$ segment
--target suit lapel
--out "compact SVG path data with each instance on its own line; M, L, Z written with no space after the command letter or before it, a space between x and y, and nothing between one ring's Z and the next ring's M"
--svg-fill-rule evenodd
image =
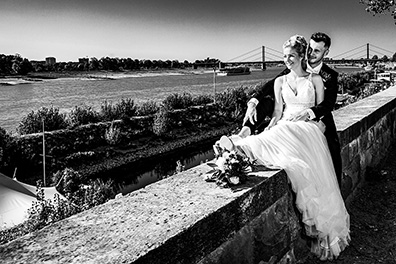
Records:
M323 82L325 83L331 78L331 74L328 71L328 66L325 64L323 64L323 65L319 73L319 74L322 78Z

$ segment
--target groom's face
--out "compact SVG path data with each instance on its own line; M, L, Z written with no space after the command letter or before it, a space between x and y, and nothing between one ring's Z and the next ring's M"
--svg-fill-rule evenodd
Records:
M308 52L308 62L311 67L315 67L321 63L324 58L328 53L329 50L328 47L325 47L325 43L323 41L317 42L311 39L309 43Z

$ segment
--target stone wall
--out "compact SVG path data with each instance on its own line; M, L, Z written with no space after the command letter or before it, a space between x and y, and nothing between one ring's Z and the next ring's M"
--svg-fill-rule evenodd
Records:
M389 148L396 138L396 86L393 87L338 110L334 114L340 140L343 169L342 185L341 190L344 198L348 203L356 190L364 181L367 169L375 167L385 156Z
M300 250L298 240L300 228L292 196L285 171L267 171L253 172L249 182L235 190L217 188L215 183L205 183L202 176L210 170L209 165L203 164L196 167L94 208L76 215L9 243L0 247L0 257L4 263L197 263L203 264L218 263L294 263ZM354 191L363 183L368 168L377 165L395 138L396 86L334 112L342 147L343 171L342 192L345 199L352 199Z

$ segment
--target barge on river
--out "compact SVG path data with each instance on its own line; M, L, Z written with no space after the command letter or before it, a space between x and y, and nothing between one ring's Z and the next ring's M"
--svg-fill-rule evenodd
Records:
M240 66L238 67L223 68L218 70L216 74L218 76L226 76L243 75L247 75L251 73L250 68L246 66Z

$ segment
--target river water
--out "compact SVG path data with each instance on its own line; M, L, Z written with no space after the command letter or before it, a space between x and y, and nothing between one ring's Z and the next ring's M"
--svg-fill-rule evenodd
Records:
M8 131L14 132L22 118L32 111L36 111L42 107L49 107L53 106L60 109L61 112L68 112L74 107L83 104L89 105L98 110L101 104L106 100L115 103L124 98L131 98L137 103L149 100L162 101L168 94L188 92L193 95L200 94L213 94L214 90L214 77L212 72L203 72L202 73L175 75L164 75L152 76L143 74L132 77L126 77L121 74L114 75L114 79L64 78L54 79L46 79L41 81L14 85L9 85L17 83L16 80L6 79L0 79L0 101L1 105L0 112L0 126ZM244 85L256 84L275 75L280 72L282 68L274 68L264 71L258 70L249 75L231 76L217 76L215 81L216 83L216 92L224 91L227 88L237 87Z

